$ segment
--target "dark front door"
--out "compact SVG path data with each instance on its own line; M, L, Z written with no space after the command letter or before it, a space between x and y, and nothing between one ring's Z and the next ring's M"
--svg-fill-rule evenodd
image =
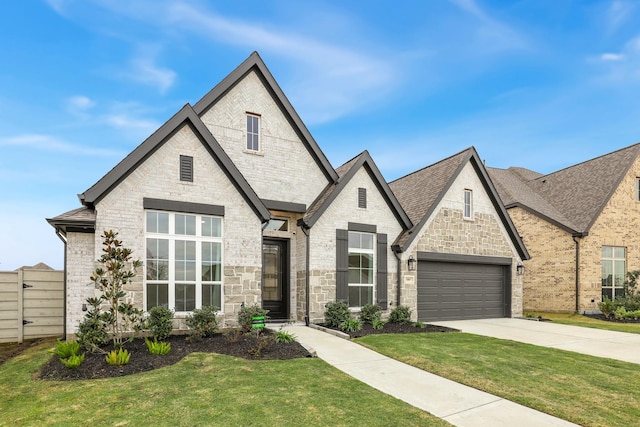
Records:
M262 292L262 307L269 311L268 316L273 319L289 319L288 294L288 284L289 280L288 273L288 240L264 239L263 244Z

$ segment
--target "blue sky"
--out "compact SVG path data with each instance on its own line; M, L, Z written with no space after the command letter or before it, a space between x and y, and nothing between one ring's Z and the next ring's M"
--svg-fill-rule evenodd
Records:
M63 267L63 246L45 219L81 206L75 195L86 190L187 102L193 104L256 49L335 168L366 148L389 181L474 145L489 167L523 166L545 174L640 141L640 1L503 0L357 1L259 1L225 2L173 0L110 1L65 0L1 2L0 13L0 270L9 270L43 261L55 268Z

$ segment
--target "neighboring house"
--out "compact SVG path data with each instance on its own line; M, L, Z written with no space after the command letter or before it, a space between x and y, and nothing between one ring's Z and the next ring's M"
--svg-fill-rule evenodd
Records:
M257 53L253 54L192 107L189 103L95 184L79 196L82 207L48 220L65 242L67 332L73 334L84 315L83 304L96 291L88 283L102 249L102 232L111 228L144 264L144 269L127 288L127 299L144 311L158 305L170 307L179 319L205 304L219 307L222 322L232 325L242 305L259 304L270 310L271 318L322 322L326 303L342 299L355 310L367 303L378 303L386 312L399 303L409 305L420 320L434 320L432 314L418 310L420 274L424 265L420 260L418 273L409 270L409 259L430 259L435 252L474 255L473 260L445 255L443 261L450 261L500 265L504 298L502 311L472 311L466 301L475 299L484 305L485 295L477 289L458 296L464 307L454 316L521 316L520 285L513 272L526 254L473 148L461 157L459 169L453 168L443 182L424 182L411 194L403 194L397 180L392 191L367 151L334 170ZM455 230L432 225L443 215L460 213L460 224L475 232L472 236L453 234ZM426 192L424 218L409 218L395 194L402 195L407 203ZM465 187L475 192L468 204L474 215L463 220ZM441 234L436 240L449 243L428 246L429 233ZM465 238L465 249L453 247L453 239Z
M640 268L640 143L547 175L520 168L499 169L489 168L489 173L515 225L532 256L526 263L524 286L524 310L540 310L574 312L596 312L604 297L612 298L622 294L626 272Z

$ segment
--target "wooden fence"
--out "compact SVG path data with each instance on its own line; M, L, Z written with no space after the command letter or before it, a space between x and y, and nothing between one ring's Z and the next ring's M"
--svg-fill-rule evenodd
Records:
M24 268L16 271L0 272L0 343L7 342L22 342L27 339L63 335L64 313L64 271L52 270L44 270Z

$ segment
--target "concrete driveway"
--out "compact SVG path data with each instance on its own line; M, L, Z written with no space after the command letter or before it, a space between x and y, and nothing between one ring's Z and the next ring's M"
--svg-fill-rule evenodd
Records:
M640 334L618 332L559 324L551 322L542 322L523 319L505 318L493 319L468 320L429 322L430 323L455 328L468 333L516 341L535 345L560 349L600 357L613 359L640 364Z

